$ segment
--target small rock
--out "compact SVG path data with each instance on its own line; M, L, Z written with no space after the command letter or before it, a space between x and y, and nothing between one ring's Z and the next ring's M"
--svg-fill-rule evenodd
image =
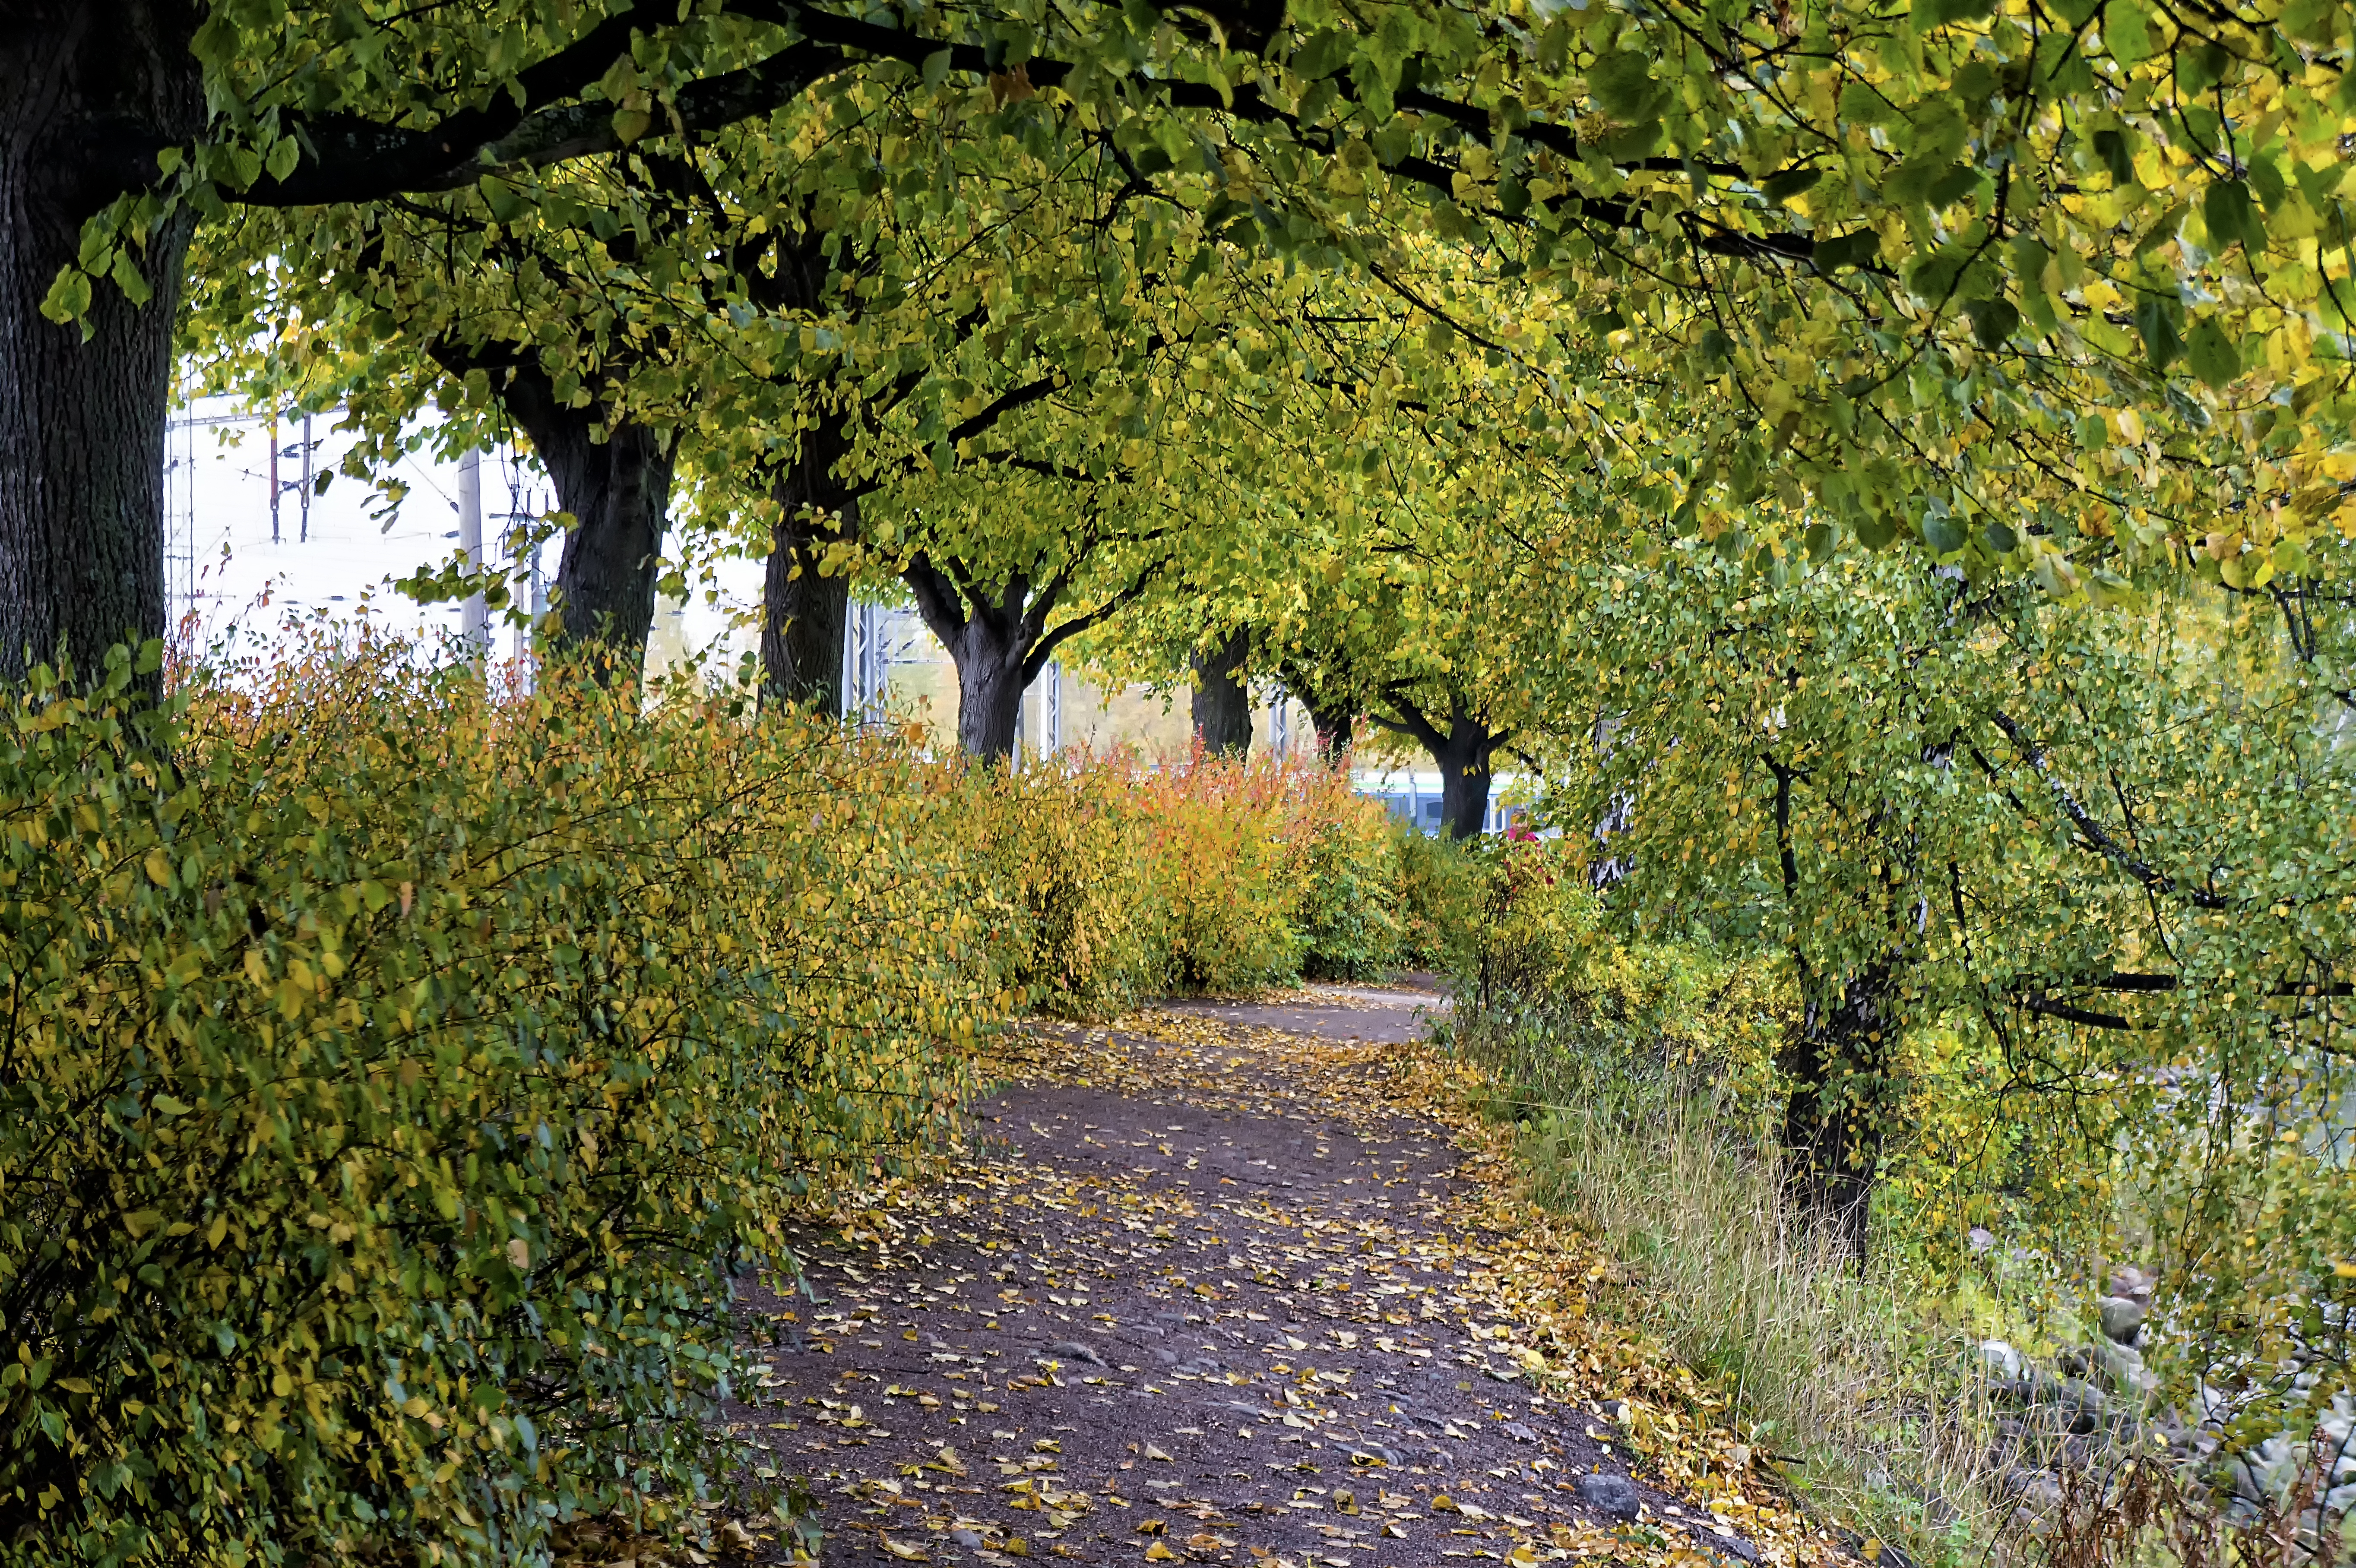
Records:
M2020 1379L2025 1373L2025 1361L2019 1351L2007 1342L1999 1339L1987 1339L1979 1344L1979 1352L1985 1363L1997 1375L2011 1379Z
M2132 1345L2147 1317L2147 1304L2125 1296L2109 1296L2099 1300L2099 1310L2102 1331L2106 1338L2119 1344Z
M1093 1348L1076 1341L1066 1340L1053 1343L1049 1348L1049 1353L1054 1356L1068 1360L1082 1361L1099 1367L1108 1366L1104 1358Z
M1519 1443L1533 1443L1539 1440L1539 1434L1526 1423L1516 1421L1505 1424L1503 1430L1511 1437Z
M2156 1276L2135 1265L2123 1264L2114 1271L2109 1281L2108 1293L2110 1296L2130 1299L2148 1307L2157 1282Z
M1606 1517L1622 1520L1633 1520L1637 1516L1643 1499L1639 1488L1624 1477L1601 1473L1578 1476L1573 1488L1582 1505Z
M2103 1340L2090 1349L2088 1358L2102 1381L2114 1392L2130 1394L2147 1392L2157 1384L2154 1376L2146 1371L2141 1354L2132 1346Z
M966 1528L954 1528L948 1533L948 1539L957 1545L967 1550L975 1550L984 1545L984 1539L978 1533Z
M1997 1239L1992 1232L1981 1227L1974 1226L1967 1232L1967 1240L1971 1249L1976 1253L1985 1253L1996 1244Z

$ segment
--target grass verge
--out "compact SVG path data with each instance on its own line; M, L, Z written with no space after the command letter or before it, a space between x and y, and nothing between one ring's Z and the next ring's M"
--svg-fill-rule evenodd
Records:
M1521 1136L1521 1155L1535 1200L1570 1216L1630 1271L1621 1306L1729 1400L1737 1424L1812 1504L1871 1541L1894 1542L1920 1563L1982 1562L2008 1512L1988 1463L1993 1424L1975 1347L1966 1335L1941 1332L1916 1306L1905 1282L1870 1262L1860 1268L1829 1232L1810 1226L1784 1202L1772 1147L1748 1135L1707 1084L1670 1070L1644 1072L1591 1059L1556 1082Z

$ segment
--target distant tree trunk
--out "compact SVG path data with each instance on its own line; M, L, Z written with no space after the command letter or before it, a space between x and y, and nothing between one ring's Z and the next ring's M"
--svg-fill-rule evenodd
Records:
M1782 1136L1788 1195L1801 1211L1836 1234L1851 1255L1862 1259L1867 1252L1869 1209L1889 1111L1889 1080L1898 1023L1893 1007L1897 960L1885 956L1842 983L1809 978L1803 965L1804 1009L1801 1029L1785 1043L1780 1064L1790 1086Z
M1402 688L1391 688L1384 695L1397 713L1397 719L1376 718L1378 722L1417 740L1432 755L1442 779L1442 816L1451 837L1461 840L1476 837L1484 829L1493 776L1493 755L1512 736L1509 731L1493 730L1461 691L1451 691L1447 728L1426 717Z
M1022 696L1030 677L1027 667L1053 603L1052 594L1042 593L1034 603L1029 580L1015 572L995 598L944 571L920 552L902 574L926 623L949 652L958 675L959 699L958 725L960 748L969 756L984 761L1011 762L1016 741Z
M562 640L567 644L601 648L609 656L605 671L635 679L642 671L653 616L675 453L658 431L625 421L598 442L593 434L602 417L594 408L576 409L560 402L546 374L534 363L519 367L501 392L504 407L528 432L553 483L561 507L573 516L577 526L567 535L556 579Z
M77 259L81 224L120 193L156 179L152 146L194 136L205 116L200 72L187 47L203 8L159 0L37 0L11 5L0 28L0 681L21 682L29 666L69 655L85 680L98 673L109 646L162 636L166 629L161 472L172 375L171 340L192 216L184 210L138 243L123 242L153 298L136 307L111 282L97 283L83 322L59 326L38 311L61 267Z
M819 575L819 565L826 543L857 535L859 502L832 471L844 451L845 417L838 413L823 416L819 426L804 433L795 462L779 475L774 494L782 512L766 570L761 650L765 701L788 701L830 718L841 718L844 646L850 600L849 578Z
M1329 764L1338 763L1346 756L1355 740L1355 705L1345 702L1322 708L1304 699L1317 740L1320 755Z
M1192 728L1206 752L1241 757L1248 754L1251 733L1250 698L1240 678L1249 648L1248 631L1239 627L1209 654L1195 654L1193 663L1195 685L1192 699Z

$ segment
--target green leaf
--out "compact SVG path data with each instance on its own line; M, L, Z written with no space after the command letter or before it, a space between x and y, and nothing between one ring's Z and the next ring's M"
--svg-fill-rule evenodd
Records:
M945 48L926 56L922 66L922 77L927 88L937 90L945 82L951 68L952 51Z
M2242 368L2238 347L2216 316L2202 316L2191 328L2185 341L2187 363L2194 375L2211 387L2222 389L2240 375Z
M79 320L87 311L91 303L91 278L77 266L70 264L59 270L40 306L42 316L61 325Z
M1762 194L1771 201L1780 204L1813 187L1822 179L1825 170L1820 165L1784 170L1769 176L1762 185Z
M1617 121L1629 124L1651 119L1663 106L1666 94L1652 79L1650 62L1646 55L1632 50L1615 50L1601 55L1587 73L1588 86L1601 112Z
M2133 133L2122 128L2096 129L2091 139L2093 148L2098 159L2118 186L2135 182Z
M1878 257L1880 244L1879 234L1870 228L1861 228L1848 233L1816 240L1814 251L1814 262L1820 272L1829 272L1843 268L1860 268L1872 264Z
M2174 300L2160 293L2147 292L2139 296L2134 314L2136 325L2145 346L2147 361L2154 370L2165 370L2179 356L2183 347L2178 324L2180 308Z
M2264 250L2266 236L2246 181L2237 180L2211 182L2202 196L2202 219L2210 233L2212 249L2221 251L2238 241L2253 251Z
M134 305L145 305L152 296L152 290L128 249L118 249L109 273L114 283Z
M271 148L265 158L265 167L273 180L284 181L293 173L300 160L300 147L293 136L282 136Z
M2149 32L2149 18L2143 6L2132 0L2110 0L2104 9L2102 28L2104 43L2112 57L2123 65L2133 65L2149 58L2154 52Z
M1981 299L1967 302L1964 309L1973 325L1976 339L1983 348L1993 350L2002 346L2019 325L2021 313L2010 302L2003 299Z

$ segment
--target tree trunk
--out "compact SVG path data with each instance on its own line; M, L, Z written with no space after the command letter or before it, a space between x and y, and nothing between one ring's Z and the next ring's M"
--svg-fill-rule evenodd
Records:
M1451 836L1458 840L1472 838L1483 831L1492 785L1494 752L1505 738L1504 732L1492 731L1482 719L1472 712L1461 696L1451 695L1449 731L1425 739L1440 773L1442 786L1442 816Z
M1001 635L987 618L969 622L958 642L950 649L958 671L959 689L958 731L960 746L968 755L991 761L1012 762L1025 682L1023 677L1025 647Z
M1462 730L1451 737L1451 744L1434 753L1441 773L1442 816L1451 837L1462 840L1474 837L1483 832L1492 784L1492 771L1487 746L1463 738ZM1474 729L1484 741L1487 732Z
M850 600L849 578L819 575L819 565L826 543L857 536L859 502L832 474L843 450L843 418L840 413L823 416L819 427L805 432L794 464L779 476L774 491L782 512L766 569L761 649L765 702L786 701L830 718L841 718L844 647Z
M577 524L566 537L555 582L563 643L602 650L599 678L640 677L654 614L675 454L658 431L626 422L600 441L594 438L598 411L561 405L545 373L532 363L519 368L501 392L503 404L529 434L552 481L561 507L573 516Z
M1330 765L1339 765L1345 758L1355 740L1355 706L1345 702L1330 708L1320 708L1304 700L1317 740L1321 758Z
M1193 731L1206 753L1241 757L1248 754L1251 734L1251 709L1248 694L1241 681L1241 674L1249 648L1248 631L1239 627L1207 656L1198 653L1194 659L1195 685L1192 699Z
M820 539L801 517L780 521L765 572L761 652L764 704L783 702L833 720L843 716L842 686L851 587L847 576L822 576L819 570Z
M1892 1004L1897 961L1885 956L1842 984L1803 978L1804 1011L1801 1030L1785 1046L1781 1065L1791 1086L1782 1136L1787 1194L1803 1214L1835 1233L1851 1254L1862 1260L1867 1249L1869 1206L1889 1108L1889 1072L1897 1025Z
M82 322L59 326L38 311L61 267L77 259L81 224L123 192L156 179L153 146L192 137L204 123L201 74L188 49L199 7L159 0L59 0L11 6L0 31L0 681L21 682L30 666L70 656L84 681L99 674L108 647L163 636L167 612L163 545L162 459L171 391L171 340L192 217L183 210L137 244L123 242L153 297L136 306L111 282L98 282Z
M988 762L1011 762L1015 745L1028 656L1040 639L1052 594L1033 604L1030 581L1019 572L1012 575L996 603L991 602L968 581L945 572L921 553L913 558L903 574L925 622L948 650L958 673L959 693L958 732L960 747L970 757Z

